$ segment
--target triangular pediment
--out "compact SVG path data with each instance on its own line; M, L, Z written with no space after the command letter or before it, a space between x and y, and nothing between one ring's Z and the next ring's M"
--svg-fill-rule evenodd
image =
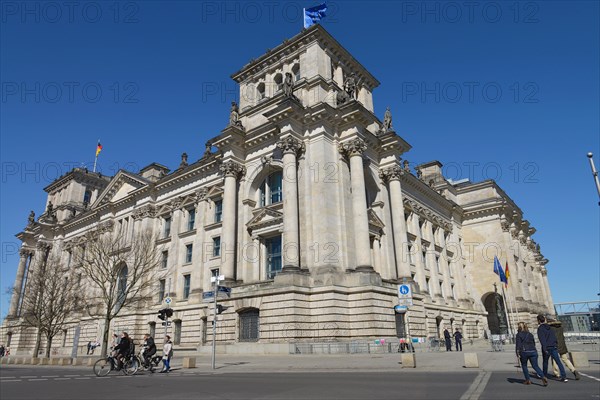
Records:
M280 226L283 222L283 213L273 209L267 208L263 208L258 210L254 216L246 225L249 231L261 230L266 228Z
M368 209L368 214L369 230L372 231L377 232L384 229L385 225L384 223L375 212L373 209Z
M109 203L113 203L127 197L131 192L140 188L148 184L150 182L137 175L126 171L120 170L113 178L105 189L101 193L92 206L94 208Z

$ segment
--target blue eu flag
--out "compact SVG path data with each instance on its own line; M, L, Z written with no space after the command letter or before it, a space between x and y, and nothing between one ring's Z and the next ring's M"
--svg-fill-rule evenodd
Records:
M494 260L494 273L496 273L499 277L501 282L507 284L508 282L507 278L501 265L499 261L495 255Z
M320 5L309 8L304 8L304 28L308 28L318 22L327 15L324 13L327 11L327 7L326 3Z

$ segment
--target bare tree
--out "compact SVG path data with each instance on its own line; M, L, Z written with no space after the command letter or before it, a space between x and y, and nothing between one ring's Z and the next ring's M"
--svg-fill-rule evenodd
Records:
M50 357L53 338L64 330L69 320L78 307L76 300L76 287L71 283L65 269L58 256L50 255L50 248L45 248L38 268L30 273L27 284L27 294L23 298L21 309L22 323L24 327L37 328L36 340L33 355L38 356L41 345L42 334L46 341L45 356Z
M83 275L84 295L81 300L90 316L104 318L104 325L101 354L104 358L107 354L111 321L125 309L134 309L144 306L152 297L152 288L155 283L154 275L159 264L159 259L156 249L156 238L148 231L138 233L128 240L126 233L120 232L91 233L86 236L85 251L80 252L79 257L80 268Z

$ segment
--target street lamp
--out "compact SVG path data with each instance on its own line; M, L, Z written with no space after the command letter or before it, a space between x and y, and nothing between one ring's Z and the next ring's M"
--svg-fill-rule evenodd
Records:
M600 197L600 182L596 168L592 158L593 157L593 153L589 152L587 156L589 160L595 182L599 197ZM599 206L600 206L600 201L598 202Z

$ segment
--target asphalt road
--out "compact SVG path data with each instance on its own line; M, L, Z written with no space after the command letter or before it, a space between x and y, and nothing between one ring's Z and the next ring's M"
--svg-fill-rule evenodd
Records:
M112 372L108 377L100 378L94 376L91 368L13 367L9 365L0 369L0 396L1 400L24 399L147 399L151 398L182 399L284 399L288 400L305 399L471 399L544 399L600 399L600 374L583 371L586 375L579 381L564 383L551 381L547 388L537 384L526 386L522 384L523 380L519 373L471 371L447 372L420 372L416 370L405 370L393 372L326 372L262 373L255 371L251 373L209 373L190 370L175 370L168 374L139 373L131 378L119 372Z

